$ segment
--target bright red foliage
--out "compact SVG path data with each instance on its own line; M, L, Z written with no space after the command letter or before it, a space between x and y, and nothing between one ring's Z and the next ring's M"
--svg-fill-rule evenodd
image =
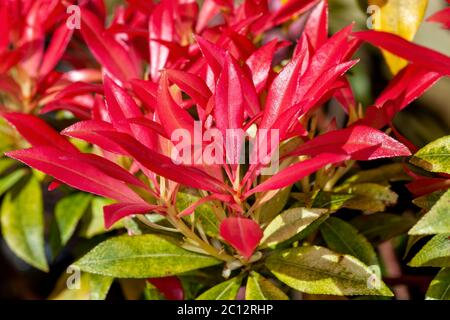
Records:
M109 227L126 216L151 212L166 214L168 209L176 200L176 193L181 186L207 191L204 199L181 213L190 214L204 201L219 200L228 216L220 223L220 236L247 259L251 257L262 236L261 228L257 222L242 215L247 208L242 204L256 194L285 187L330 165L336 165L350 159L361 161L411 155L407 147L379 130L390 123L395 113L403 109L443 76L450 75L450 58L390 34L372 31L352 33L352 24L328 38L328 1L292 0L272 12L265 0L244 1L240 6L231 1L206 0L201 8L193 1L162 0L157 4L141 1L128 1L128 5L114 13L111 25L106 26L102 1L96 6L82 5L81 37L100 66L94 70L87 68L91 63L81 64L73 57L66 55L75 68L64 74L54 71L73 35L61 22L59 15L65 8L56 1L44 10L41 1L27 1L26 8L3 7L0 16L27 11L27 22L45 13L47 20L46 29L25 40L27 26L18 25L22 38L15 41L21 45L12 51L7 48L8 39L3 32L0 38L0 89L18 86L6 72L15 64L22 64L37 81L36 92L42 93L34 106L45 104L44 113L63 108L82 120L65 129L63 135L84 140L98 147L98 155L81 153L66 139L36 117L15 113L6 113L2 115L32 144L30 149L8 152L9 156L40 170L77 189L114 199L118 202L105 208L105 226ZM279 144L300 137L301 144L281 159L290 164L262 183L261 170L267 165L261 161L251 164L245 173L242 166L226 163L224 155L222 164L178 164L170 158L174 143L169 139L175 130L183 129L195 136L196 120L202 130L217 129L224 134L229 129L279 129ZM347 128L341 128L308 139L305 125L319 107L335 96L346 110L356 105L346 74L358 61L351 59L363 39L412 62L392 82L368 110L365 118ZM290 60L277 74L273 68L275 52L290 44L276 39L261 45L255 38L296 15L306 12L310 14ZM44 51L44 38L50 29L53 35L50 45ZM22 55L33 40L33 55ZM192 146L203 152L207 145L193 142ZM129 160L129 166L119 166L122 155ZM14 30L7 19L1 30ZM262 137L255 142L260 146L267 140ZM217 25L208 22L218 15ZM162 284L150 281L162 290ZM298 155L309 157L299 161ZM269 149L269 156L278 150Z

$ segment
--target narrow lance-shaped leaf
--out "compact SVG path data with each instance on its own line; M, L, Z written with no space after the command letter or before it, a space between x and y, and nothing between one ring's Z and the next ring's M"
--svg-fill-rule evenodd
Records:
M288 296L280 289L277 287L269 280L263 277L259 274L253 271L252 271L247 281L246 290L246 300L289 300Z
M326 152L350 155L353 160L371 160L381 158L401 156L407 156L411 154L407 147L380 131L363 125L355 125L350 127L343 129L326 133L315 138L299 147L293 154L298 155L302 154L314 156Z
M189 73L179 70L170 69L166 71L169 78L172 81L190 96L197 103L203 108L206 108L209 99L211 95L211 92L204 81L199 77L193 74Z
M338 254L325 248L317 246L306 246L277 252L268 257L266 264L267 268L281 281L293 288L306 293L315 294L348 295L375 295L392 296L393 294L385 284L379 279L378 275L357 259L351 256Z
M104 27L94 13L86 9L82 9L81 14L81 33L89 48L96 58L109 73L118 79L123 82L136 78L139 78L136 64L132 60L129 54L124 47L120 45L108 31L104 29Z
M213 287L205 292L199 296L196 300L234 300L238 293L242 280L242 276L239 276L223 282Z
M215 95L214 115L217 127L225 134L226 129L236 129L242 127L244 118L243 99L243 95L241 83L237 71L239 67L228 53L226 56L224 65L216 86Z
M324 153L312 158L295 164L281 171L249 191L246 196L259 192L270 190L279 189L292 184L313 173L325 166L329 164L332 164L344 161L348 159L348 155L340 155Z
M427 48L410 42L398 36L385 32L367 31L355 32L353 35L359 39L372 43L374 45L384 49L413 63L424 67L436 72L438 72L444 75L450 75L450 57L433 50Z
M22 259L33 266L44 271L48 271L48 266L45 255L44 232L44 222L42 196L40 184L36 177L31 176L24 184L8 192L3 201L1 209L1 222L2 234L9 247Z
M328 210L321 209L293 208L283 212L274 218L264 230L264 235L261 241L261 246L264 247L268 246L270 247L283 242L293 237L305 229Z
M212 257L198 254L182 249L176 244L162 237L156 235L146 234L148 235L129 236L127 235L111 238L103 242L98 245L75 263L82 271L120 278L149 278L170 276L218 264L221 262Z
M78 223L87 209L92 199L91 195L83 193L75 193L62 199L56 204L53 223L50 238L50 243L52 247L53 255L55 256L59 250L66 244L73 234Z
M431 267L450 267L450 233L445 234L439 234L435 236L425 244L421 250L415 255L408 265L415 267L422 267L426 266Z
M39 72L41 77L46 76L56 66L60 59L63 55L66 48L72 37L74 29L68 27L65 20L56 30L42 60Z
M120 201L142 203L144 201L124 183L109 176L94 166L87 163L76 154L69 154L61 150L49 147L37 147L23 150L8 152L7 155L28 165L34 168L44 172L71 186L87 192L100 195Z
M320 230L323 237L329 248L336 252L352 255L357 258L368 266L378 266L379 262L377 256L373 247L363 235L359 233L357 229L350 224L340 219L333 217L331 217L322 223Z
M41 119L35 116L22 113L3 113L2 116L17 129L17 130L32 146L50 146L55 147L70 153L78 151L73 145Z
M432 281L426 293L426 300L450 300L450 268L442 268L436 276Z
M416 165L420 166L429 171L436 172L440 172L450 174L450 135L436 140L430 143L421 149L412 157L411 162Z
M449 213L450 207L450 189L443 194L430 210L430 211L426 213L408 233L412 235L422 235L431 234L446 233L450 233L450 217Z
M156 40L162 40L170 42L173 41L174 33L174 20L172 16L172 5L170 1L164 1L159 3L150 16L149 23L149 38L150 60L150 74L153 81L158 81L160 71L165 67L169 54L169 49Z

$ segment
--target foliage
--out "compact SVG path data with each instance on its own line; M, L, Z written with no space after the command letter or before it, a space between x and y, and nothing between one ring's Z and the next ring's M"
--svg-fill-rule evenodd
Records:
M424 15L427 1L395 2L367 1L382 6L382 17L373 30L355 32L352 24L330 36L328 0L283 1L282 6L269 5L269 1L249 0L241 2L206 0L201 5L194 0L128 1L122 6L113 6L110 20L103 0L71 1L11 1L1 6L0 65L1 156L0 163L1 229L7 244L18 257L44 272L71 242L80 244L71 267L81 271L81 289L75 294L63 287L68 278L62 275L50 299L105 299L114 280L120 283L125 297L152 299L290 299L297 290L310 297L317 295L393 297L393 292L383 280L383 261L376 248L382 242L409 234L409 251L425 236L434 236L410 259L409 267L441 267L426 294L427 299L448 299L450 257L449 136L440 138L419 150L393 126L394 116L412 103L440 79L450 75L450 57L411 42ZM365 111L355 97L349 76L359 59L353 57L365 41L381 49L395 77ZM402 202L396 184L406 185L421 215L389 211ZM78 4L80 29L69 28L66 10L69 4ZM337 102L346 121L327 118L325 108L330 101ZM59 197L51 213L44 209L46 188ZM448 27L448 9L430 18ZM271 36L272 32L295 34L295 43ZM242 133L233 144L223 143L229 132ZM274 158L279 162L273 173L265 174ZM188 140L174 138L180 131L193 138ZM46 257L46 230L51 254ZM404 15L411 16L414 23L405 23Z

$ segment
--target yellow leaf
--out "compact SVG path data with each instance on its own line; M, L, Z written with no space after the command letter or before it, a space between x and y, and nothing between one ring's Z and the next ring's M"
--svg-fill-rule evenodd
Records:
M428 2L428 0L369 0L369 5L373 5L378 6L380 10L373 19L373 29L386 32L392 33L402 37L410 41L412 41L424 17ZM395 75L403 68L407 65L408 62L390 53L383 50L383 54L391 72Z

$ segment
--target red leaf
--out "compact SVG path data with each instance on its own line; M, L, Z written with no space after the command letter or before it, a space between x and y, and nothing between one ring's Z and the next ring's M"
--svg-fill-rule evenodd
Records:
M316 50L325 43L328 38L328 0L321 0L311 12L305 24L305 31L304 31L307 35L314 50Z
M177 70L166 70L167 74L170 80L173 82L185 92L197 103L203 108L206 109L208 101L212 94L211 92L203 80L203 79L193 74Z
M48 48L46 51L41 64L39 73L42 78L49 73L57 65L72 37L73 33L73 29L68 28L65 22L65 20L56 30L54 33Z
M208 64L211 68L216 78L220 76L223 64L225 60L226 51L222 48L201 37L197 35L196 37L195 37L202 53L206 60Z
M450 186L450 179L438 178L429 178L421 177L416 180L405 185L411 193L416 196L421 196L426 195L439 190L447 190Z
M174 131L178 129L187 129L193 138L194 126L194 120L190 114L185 110L178 106L173 99L169 90L169 86L167 74L163 73L160 80L160 84L158 92L157 114L160 120L161 124L164 128L168 136L171 136Z
M438 73L430 71L425 68L414 65L408 65L393 78L386 89L381 94L376 101L374 106L370 106L366 111L366 117L360 122L376 128L381 128L387 124L393 117L396 113L400 111L424 93L428 89L438 81L442 76ZM390 101L395 101L395 103L386 103Z
M347 160L350 157L346 155L340 155L328 153L323 153L313 158L303 161L293 165L281 171L259 185L245 194L245 198L257 192L280 189L286 186L291 185L305 177L315 172L328 164L333 164Z
M122 82L135 78L139 78L139 72L136 65L125 48L116 41L114 37L105 30L102 24L94 14L88 10L82 9L81 16L82 18L81 33L89 48L95 57L109 73Z
M130 83L135 94L145 105L149 109L153 111L156 107L157 103L157 95L158 85L150 81L146 81L137 79L132 79Z
M237 70L239 67L237 64L229 54L227 53L224 66L217 83L215 93L215 97L214 116L217 127L225 134L226 129L233 129L242 128L244 118L243 97L241 82Z
M276 39L274 39L256 50L246 61L247 66L248 66L252 73L252 79L256 89L258 93L262 90L266 83L270 72L273 58L273 56L277 48L278 42Z
M109 229L112 225L123 218L131 215L148 213L152 211L161 209L163 208L158 206L147 204L125 203L118 203L110 205L104 207L104 224L106 229Z
M157 174L179 183L195 188L210 191L214 193L224 193L228 192L229 188L218 180L193 167L182 165L176 165L170 158L160 154L146 147L129 135L117 132L100 131L98 133L116 143L122 148L124 154L128 155L133 158L143 166L149 170L154 172Z
M147 281L156 287L164 296L168 300L184 300L184 292L182 284L180 280L175 276L168 276L170 277L152 278L147 279Z
M79 150L52 128L39 118L35 116L22 113L3 113L2 115L10 124L14 126L21 135L33 146L39 147L40 146L52 146L70 153L77 152Z
M211 21L214 16L218 14L220 10L220 6L216 4L215 0L205 0L202 5L197 20L196 28L195 29L196 33L200 33L207 25L209 21Z
M319 0L289 0L285 4L281 6L279 10L274 13L271 19L271 23L265 28L270 27L283 23L288 20L295 15L299 15L305 12L313 7Z
M223 220L220 225L220 233L221 237L225 240L239 252L244 258L249 259L258 245L263 235L263 233L260 227L256 222L252 220L247 218L237 217L228 217Z
M55 97L55 100L70 98L86 94L93 93L103 94L103 88L101 85L88 83L84 82L75 82L66 86L66 87L59 91Z
M123 132L132 133L129 124L123 120L129 118L133 118L143 116L139 108L133 99L129 96L127 92L117 85L112 79L105 75L104 82L104 87L106 102L106 106L112 123L115 128Z
M44 146L42 147L36 147L28 149L9 152L6 155L45 173L66 184L80 190L117 200L121 202L140 203L145 202L123 182L115 179L106 174L101 170L90 164L85 162L83 158L80 154L70 153L52 147Z
M428 68L432 71L438 72L445 75L450 75L450 57L449 57L431 49L418 45L408 41L396 35L387 32L367 31L363 31L352 34L359 39L369 42L376 46L384 49L415 64Z
M173 41L174 33L174 20L172 14L173 9L170 1L161 1L154 10L149 19L149 38L150 60L150 74L153 81L157 81L160 75L160 71L165 67L169 54L169 49L156 40L163 40L169 42Z
M450 29L450 7L448 7L436 13L427 19L427 21L432 22L434 22L441 23L445 29Z
M348 155L355 160L372 160L380 158L403 156L409 156L410 152L407 147L380 131L364 125L354 125L344 129L328 132L315 138L299 147L294 153L296 155L306 155L315 156L324 153L330 153Z

